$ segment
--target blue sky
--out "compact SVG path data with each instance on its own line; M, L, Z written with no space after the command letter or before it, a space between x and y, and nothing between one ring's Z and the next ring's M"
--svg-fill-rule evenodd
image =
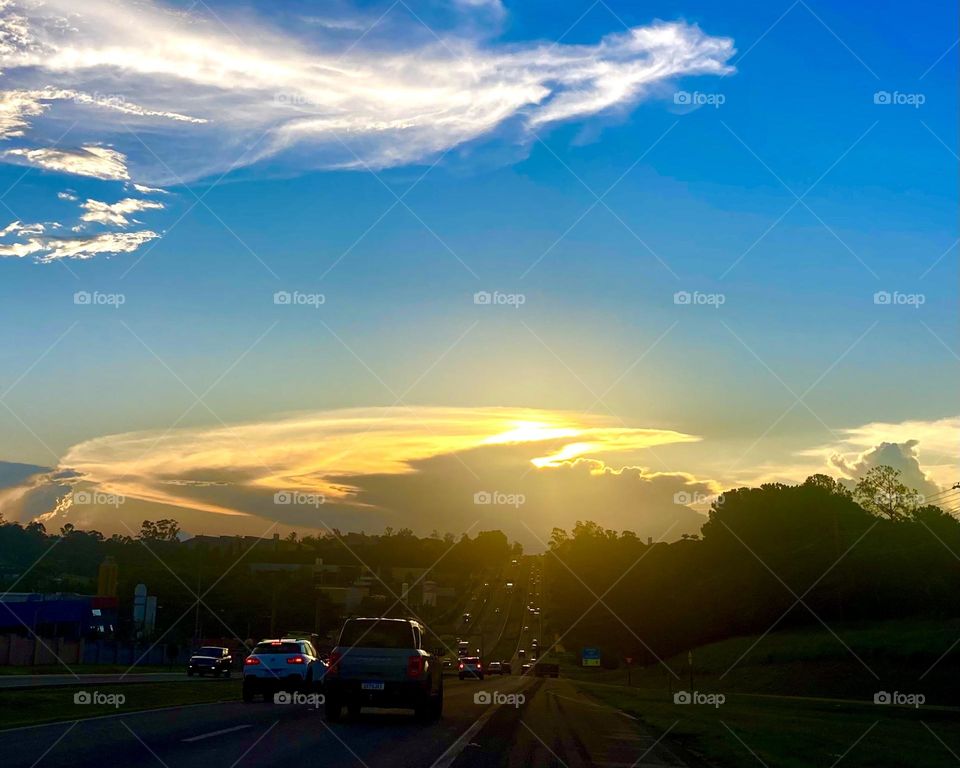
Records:
M102 54L108 44L136 52L145 32L107 24L112 3L96 1L67 42L48 34L52 17L15 3L33 38L2 54L7 111L25 124L8 128L0 180L7 221L45 225L45 235L12 231L0 247L0 320L9 331L0 349L1 393L0 459L76 471L77 446L94 485L105 459L90 459L89 440L116 458L110 435L274 422L290 414L405 404L424 409L507 407L596 416L618 427L671 431L701 438L612 455L609 441L580 455L611 469L636 468L642 480L661 473L710 492L739 483L797 479L826 468L854 480L885 442L897 445L902 469L929 492L955 481L957 254L956 5L934 2L909 8L858 3L570 3L329 4L294 3L125 6L162 40L149 64ZM274 88L245 89L252 74L239 65L225 77L201 56L162 64L192 34L229 64L290 49L293 74ZM650 49L631 49L629 28L649 31L662 21L682 31L654 51L659 69L625 85ZM156 235L126 252L57 251L63 232L80 239L148 232ZM28 151L83 146L122 152L122 173L88 157L67 169ZM288 88L309 75L325 95L327 72L352 71L334 107ZM112 205L125 199L162 204L115 219L78 220L85 200ZM476 291L523 295L521 307L475 305ZM324 295L321 306L274 304L276 291ZM76 291L123 296L123 306L74 304ZM297 98L307 119L295 127L280 107ZM516 105L513 92L544 88L538 100ZM85 102L118 98L141 113ZM676 292L717 299L678 305ZM281 469L270 476L300 483L303 475ZM15 256L14 243L36 245L28 255ZM894 297L890 305L874 303L878 290ZM333 114L344 135L326 133ZM217 528L216 515L196 525Z

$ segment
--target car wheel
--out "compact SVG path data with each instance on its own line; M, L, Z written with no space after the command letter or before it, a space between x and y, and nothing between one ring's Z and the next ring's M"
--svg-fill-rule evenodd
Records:
M340 701L332 696L325 699L324 706L325 719L332 722L340 719L342 711L342 705Z

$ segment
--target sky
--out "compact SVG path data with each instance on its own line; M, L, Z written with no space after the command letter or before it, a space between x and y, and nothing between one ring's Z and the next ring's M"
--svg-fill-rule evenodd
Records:
M704 510L727 488L830 474L851 484L876 464L893 464L918 491L932 497L958 481L957 8L946 1L903 6L844 2L523 2L449 0L348 3L0 0L0 514L126 534L146 518L175 517L190 534L410 528L421 534L502 528L532 549L580 518L666 540L699 530Z

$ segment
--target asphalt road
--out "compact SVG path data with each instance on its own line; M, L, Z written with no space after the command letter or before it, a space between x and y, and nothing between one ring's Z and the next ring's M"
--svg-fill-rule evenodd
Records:
M253 768L257 766L296 765L376 768L524 766L604 766L608 768L687 765L666 744L636 721L579 693L569 681L525 678L514 676L479 681L447 679L443 720L421 725L407 711L366 710L358 717L327 724L322 711L311 706L232 702L116 715L79 721L0 731L0 750L5 768L135 766L178 768ZM523 694L524 700L497 702L494 695ZM490 704L474 700L478 691L492 695Z

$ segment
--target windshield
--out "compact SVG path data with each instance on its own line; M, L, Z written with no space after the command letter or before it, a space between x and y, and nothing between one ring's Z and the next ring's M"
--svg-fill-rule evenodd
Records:
M299 654L301 651L299 644L294 642L264 642L256 645L252 654L262 655L267 654Z
M368 648L414 648L414 639L410 625L405 622L369 620L352 620L345 625L341 634L339 645L352 647L357 646Z

